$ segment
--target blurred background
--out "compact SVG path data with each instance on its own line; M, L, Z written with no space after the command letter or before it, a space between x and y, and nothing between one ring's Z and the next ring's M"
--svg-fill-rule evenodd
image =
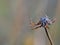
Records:
M46 13L49 17L53 18L54 16L56 18L56 22L50 26L50 29L48 31L54 45L60 45L60 34L59 36L60 32L60 27L59 29L60 25L60 19L59 21L60 17L59 18L60 14L60 0L0 0L0 45L50 45L49 41L47 37L43 28L40 28L36 30L31 30L31 27L28 25L30 25L30 21L32 18L32 21L36 23L37 22L39 21L40 17L45 16Z

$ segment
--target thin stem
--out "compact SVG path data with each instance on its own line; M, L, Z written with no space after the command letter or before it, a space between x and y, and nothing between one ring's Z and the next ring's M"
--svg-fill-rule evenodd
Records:
M49 41L51 45L53 45L48 33L47 29L45 28L44 28Z

